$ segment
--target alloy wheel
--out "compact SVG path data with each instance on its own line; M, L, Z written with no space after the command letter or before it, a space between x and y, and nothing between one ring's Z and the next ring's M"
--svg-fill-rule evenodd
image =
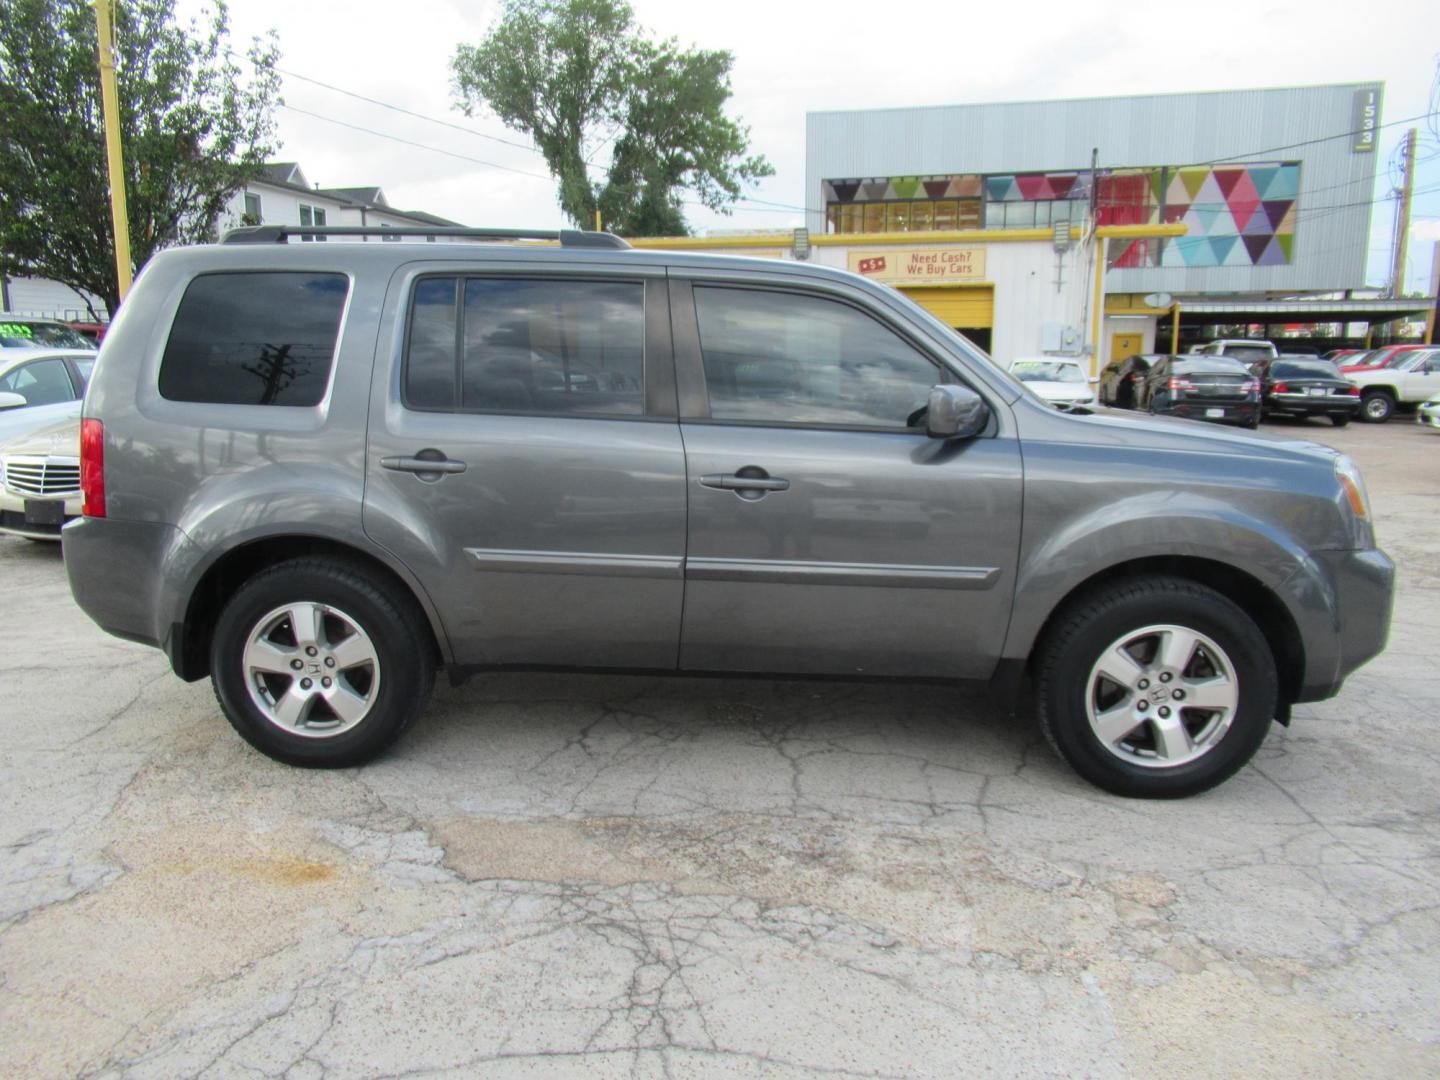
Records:
M1091 730L1108 752L1132 765L1150 768L1171 768L1191 763L1216 748L1232 725L1239 705L1239 686L1233 663L1216 642L1191 628L1160 623L1128 632L1105 649L1093 666L1087 683L1085 705Z
M315 738L333 737L353 728L368 716L379 691L381 673L377 650L365 630L350 616L333 606L312 602L298 602L275 608L260 618L247 636L242 662L250 700L267 720L289 734Z

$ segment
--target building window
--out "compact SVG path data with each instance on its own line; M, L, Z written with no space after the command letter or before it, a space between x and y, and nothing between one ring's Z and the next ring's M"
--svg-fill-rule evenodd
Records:
M326 210L322 207L314 207L301 203L299 207L300 222L302 226L322 227L326 225ZM313 240L323 242L327 239L323 236L316 237L304 236L300 239L306 242Z
M949 231L980 228L982 205L979 199L923 200L895 200L826 205L827 228L834 234Z
M257 194L246 191L243 197L243 223L247 225L258 225L262 223L262 210L261 197Z

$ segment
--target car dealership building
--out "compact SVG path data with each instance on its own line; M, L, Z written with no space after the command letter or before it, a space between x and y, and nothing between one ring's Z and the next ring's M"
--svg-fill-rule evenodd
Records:
M1383 84L1376 82L1258 90L810 113L807 118L806 206L811 258L890 282L1002 360L1043 352L1085 354L1095 370L1112 357L1174 348L1215 325L1387 321L1425 306L1346 297L1363 286L1377 172L1386 166L1379 149ZM745 249L786 258L796 254L771 236L696 239L686 246Z

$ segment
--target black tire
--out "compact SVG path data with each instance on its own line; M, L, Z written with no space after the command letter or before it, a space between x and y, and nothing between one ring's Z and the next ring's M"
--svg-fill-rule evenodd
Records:
M1383 423L1388 421L1393 415L1395 411L1395 400L1389 392L1384 390L1371 390L1364 393L1359 416L1362 421L1373 423Z
M234 593L220 614L211 643L212 682L219 704L235 730L253 747L278 761L302 767L333 768L357 765L373 759L397 740L422 711L433 685L436 664L431 630L412 598L393 583L356 564L327 557L304 557L278 564L256 574ZM252 631L268 613L282 606L302 602L324 605L342 612L371 639L378 662L379 685L368 711L350 728L322 738L291 734L262 712L250 695L243 658Z
M1332 425L1338 428L1346 427L1350 423L1351 417L1345 414L1332 414L1330 418Z
M1035 671L1037 716L1041 729L1059 754L1086 780L1117 795L1148 798L1180 798L1203 792L1230 777L1250 760L1265 739L1278 704L1278 676L1269 644L1253 620L1231 600L1209 588L1181 578L1158 576L1128 580L1099 588L1071 603L1058 617L1040 647ZM1085 708L1091 672L1102 653L1127 633L1160 624L1183 627L1209 637L1225 654L1234 672L1239 697L1230 726L1200 758L1172 767L1148 767L1134 764L1111 752L1093 730Z

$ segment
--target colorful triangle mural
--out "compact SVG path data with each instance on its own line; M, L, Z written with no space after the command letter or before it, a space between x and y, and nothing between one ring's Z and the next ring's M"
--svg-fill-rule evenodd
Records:
M894 198L907 200L916 198L921 188L921 182L919 177L895 177L890 179L890 185L894 192Z

